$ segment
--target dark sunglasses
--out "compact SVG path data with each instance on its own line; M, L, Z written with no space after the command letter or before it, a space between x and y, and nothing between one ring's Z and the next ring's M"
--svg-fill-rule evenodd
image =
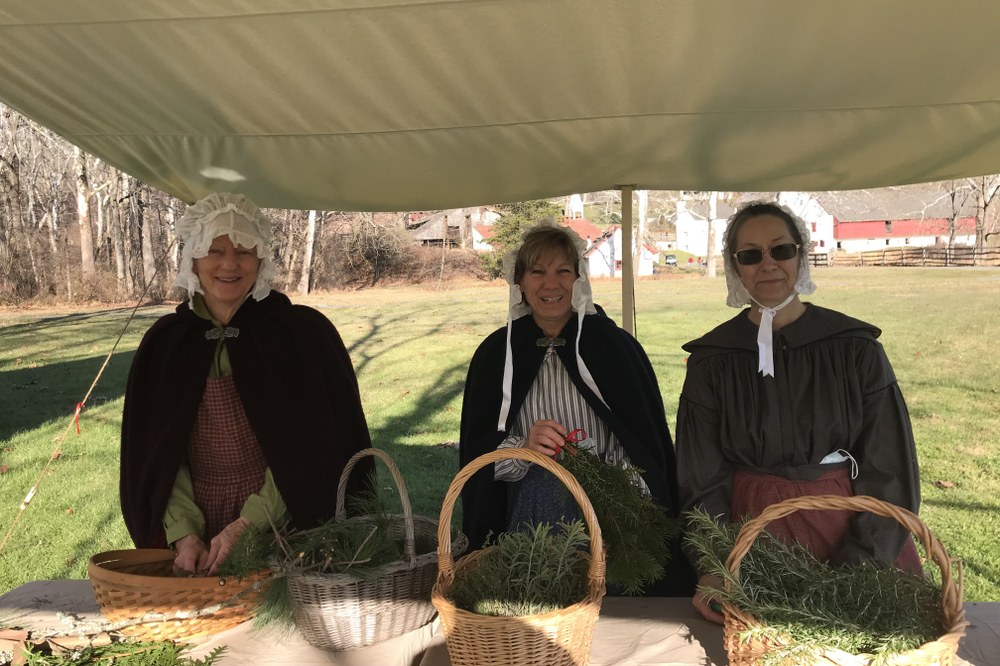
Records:
M776 245L766 250L774 261L782 261L791 259L797 256L800 244L790 243ZM740 265L754 265L763 262L764 250L758 249L743 249L732 254Z

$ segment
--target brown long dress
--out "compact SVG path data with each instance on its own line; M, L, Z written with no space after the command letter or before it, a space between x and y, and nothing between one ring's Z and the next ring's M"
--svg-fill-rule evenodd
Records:
M784 491L800 493L832 468L819 462L838 449L848 452L858 464L858 476L843 489L843 493L870 495L916 512L919 506L919 478L915 446L907 409L891 366L877 338L880 332L877 327L807 302L803 316L774 333L775 377L763 377L758 371L757 328L745 311L683 348L691 353L677 417L677 458L682 508L700 507L726 521L743 512L756 513L771 501L765 491L777 490L777 480L788 480ZM873 558L889 564L896 561L910 535L893 520L868 514L853 514L834 560ZM773 477L747 491L734 488L739 469ZM753 505L732 506L743 501L736 496L752 495Z

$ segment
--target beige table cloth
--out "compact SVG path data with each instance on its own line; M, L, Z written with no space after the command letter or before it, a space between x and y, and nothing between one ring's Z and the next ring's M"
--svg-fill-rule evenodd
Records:
M688 599L606 597L603 603L593 642L590 666L727 666L721 628L698 618ZM276 665L399 666L449 666L443 634L435 622L416 631L369 648L336 653L312 647L295 631L282 635L270 631L258 632L248 623L200 640L191 652L191 656L203 656L216 646L223 645L228 648L220 663L224 666ZM0 596L0 626L30 628L37 632L64 631L77 624L100 619L90 583L85 580L47 580L28 583ZM1000 602L970 603L964 604L971 625L960 646L958 664L965 666L1000 666Z

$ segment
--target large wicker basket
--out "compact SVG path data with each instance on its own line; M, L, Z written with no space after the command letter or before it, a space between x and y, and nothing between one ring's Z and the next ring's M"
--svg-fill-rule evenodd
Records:
M167 549L136 549L101 552L91 557L88 564L88 572L99 608L106 619L113 623L129 623L119 630L123 634L140 640L181 640L219 632L250 619L255 605L264 588L270 583L270 571L264 570L240 579L229 577L174 577L172 570L174 553Z
M438 551L438 578L433 590L432 598L444 628L448 652L453 666L485 666L499 664L514 666L584 666L588 665L594 629L605 592L605 563L601 533L595 513L584 491L575 478L559 464L536 452L523 449L500 449L480 456L464 467L453 480L445 497L439 520ZM449 597L455 578L463 571L472 569L491 547L473 552L460 560L457 565L448 546L452 509L465 482L480 468L508 458L522 459L539 465L551 472L567 487L581 508L591 538L588 569L588 590L584 599L574 605L548 613L516 617L484 616L456 607Z
M793 498L768 506L760 515L746 523L738 535L726 563L736 580L739 580L740 563L767 524L800 510L816 510L831 509L861 511L895 519L923 542L928 555L941 570L942 591L941 624L946 633L935 640L899 655L886 666L950 666L954 664L959 641L965 634L966 625L961 590L952 576L952 562L944 547L915 514L893 504L868 496L854 496L816 495ZM726 602L723 606L724 624L724 641L731 666L755 666L767 654L782 645L769 639L763 640L755 637L748 640L741 638L741 633L763 625L755 617ZM833 651L808 663L818 666L867 666L870 662L869 657Z
M349 460L342 473L337 490L337 520L346 518L345 496L349 474L361 458L374 455L387 465L400 495L403 516L393 516L390 534L404 542L404 558L387 566L377 579L370 581L362 581L349 574L307 574L292 568L286 576L296 626L310 644L323 649L342 651L363 647L387 640L422 627L431 621L436 612L429 598L436 572L436 554L433 549L421 554L416 553L417 539L433 545L438 535L438 526L435 520L413 515L407 491L397 466L385 452L377 449L366 449L357 453ZM449 546L463 553L469 544L464 535L458 534Z

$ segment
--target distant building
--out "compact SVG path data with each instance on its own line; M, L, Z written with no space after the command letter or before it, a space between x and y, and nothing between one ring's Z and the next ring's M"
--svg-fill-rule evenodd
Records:
M807 252L825 254L839 250L852 253L889 247L917 247L955 245L975 245L975 209L970 202L954 213L951 200L938 186L915 185L896 188L819 193L781 192L777 200L799 216L809 227L811 242ZM678 201L676 218L677 249L701 256L707 253L709 220L708 203L703 201L690 202ZM734 207L719 201L716 217L711 222L715 232L714 252L720 256L728 219L735 211ZM740 197L741 202L757 199L768 199L774 196L749 193ZM955 215L953 236L949 225Z
M676 236L676 249L681 251L700 256L706 256L708 247L709 223L709 204L705 201L689 201L679 200L676 204L676 216L675 220ZM735 211L730 205L720 201L717 207L716 217L711 220L711 225L714 229L715 234L714 243L714 252L716 256L721 255L723 238L728 218Z
M476 252L489 252L494 249L490 241L494 234L494 229L492 224L478 224L473 226L472 230L473 248Z
M581 217L574 218L564 217L561 221L562 226L570 228L580 236L587 244L588 248L605 233L598 227L589 221Z
M941 189L918 185L883 190L830 193L817 193L813 196L821 206L833 214L833 248L849 252L857 252L895 247L918 247L960 245L971 246L975 244L976 213L973 201L967 202L955 212L951 199ZM950 221L954 216L954 237L949 229Z
M476 249L476 242L483 246L482 234L478 233L478 242L476 228L490 225L501 216L492 207L481 206L479 207L461 208L411 215L407 223L407 228L413 240L423 245L440 246L445 243L452 247L471 248ZM489 248L488 243L484 247Z
M584 255L587 260L591 277L622 277L622 232L619 225L611 225L591 245ZM642 276L648 276L653 274L653 267L658 261L658 251L648 243L643 242L636 263L637 275Z

